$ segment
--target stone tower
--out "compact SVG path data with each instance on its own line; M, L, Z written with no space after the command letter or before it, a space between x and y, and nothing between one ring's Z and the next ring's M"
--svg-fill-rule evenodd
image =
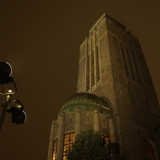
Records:
M157 145L157 140L155 136L154 130L158 125L158 116L160 112L160 108L158 102L149 71L145 60L144 55L137 37L126 31L125 26L112 18L104 14L94 25L89 32L89 35L81 45L80 47L79 70L77 92L85 92L92 93L104 99L108 104L115 121L117 143L119 146L120 153L123 159L130 160L143 160L147 158L158 160ZM149 145L152 151L151 151L145 146Z
M160 144L158 134L156 134L155 129L159 129L159 120L160 110L157 98L145 59L137 37L126 31L125 26L112 18L104 14L94 25L89 32L89 35L81 45L80 47L79 68L78 78L77 93L68 98L61 108L57 119L52 122L48 154L48 160L67 160L66 152L72 145L75 139L75 136L88 128L92 128L96 131L101 133L107 137L110 145L112 155L120 155L122 160L159 160L158 148Z

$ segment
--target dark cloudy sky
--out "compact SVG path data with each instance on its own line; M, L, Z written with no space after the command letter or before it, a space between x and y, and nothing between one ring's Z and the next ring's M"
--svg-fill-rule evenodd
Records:
M78 64L79 46L88 35L88 31L104 12L106 13L126 26L127 30L129 30L138 37L145 55L146 59L153 81L159 101L160 101L160 25L160 0L79 0L21 0L0 0L0 61L7 61L13 66L13 76L16 81L18 92L12 97L20 100L24 104L26 112L28 116L27 122L23 125L18 126L12 123L9 114L7 114L0 136L0 160L47 160L47 154L50 131L51 121L56 118L59 110L67 98L76 92L76 88L78 71Z

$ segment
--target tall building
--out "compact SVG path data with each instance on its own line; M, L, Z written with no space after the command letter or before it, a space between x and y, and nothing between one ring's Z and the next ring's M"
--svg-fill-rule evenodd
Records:
M137 37L125 30L125 26L107 15L104 14L94 25L89 32L89 35L80 46L79 67L77 93L69 98L64 104L59 112L58 119L52 122L48 155L48 160L66 160L66 150L72 146L76 134L79 134L87 128L92 128L96 131L102 133L108 137L113 153L119 154L123 160L159 160L158 146L159 138L157 133L159 122L160 109L149 71L140 45Z

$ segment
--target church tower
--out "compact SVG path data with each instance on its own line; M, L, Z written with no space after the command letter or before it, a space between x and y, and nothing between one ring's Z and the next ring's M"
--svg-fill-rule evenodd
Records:
M137 37L126 31L125 26L112 18L104 14L94 25L89 32L89 35L81 45L80 47L79 70L77 92L85 92L92 93L104 99L108 103L115 121L117 144L119 144L121 154L123 159L132 160L141 160L147 157L158 160L158 155L156 147L156 142L154 130L158 125L158 114L160 113L160 109L157 98L148 68L145 60L144 55ZM154 156L145 146L146 144L151 145L154 153Z
M88 128L92 128L96 131L101 133L107 137L111 148L111 152L121 156L122 160L159 160L158 150L159 142L159 137L155 134L155 130L159 125L159 120L160 110L158 102L149 71L141 48L137 37L126 31L125 26L107 15L104 14L94 25L89 32L89 35L80 46L79 67L77 93L68 98L60 110L57 120L52 122L48 155L48 160L66 160L66 152L72 145L77 134L80 134Z

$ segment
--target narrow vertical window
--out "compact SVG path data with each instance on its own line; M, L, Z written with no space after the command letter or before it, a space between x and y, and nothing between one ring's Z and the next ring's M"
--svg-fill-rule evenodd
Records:
M147 141L144 142L144 143L146 158L146 160L156 160L155 157L154 151L152 145Z
M136 56L131 48L131 54L132 52L133 59L135 66L136 71L139 84L140 82L141 84L141 82L140 76L141 78L140 73L138 66L139 66L137 62Z
M124 66L126 71L126 75L131 78L132 78L132 74L130 65L128 57L128 54L126 52L128 51L124 50L124 49L123 45L120 43L122 55L124 63Z
M86 91L90 90L89 89L89 56L87 52L86 61Z
M137 81L138 83L138 77L136 68L134 58L133 60L133 55L130 49L131 48L126 47L126 49L128 56L131 69L131 71L133 76L133 80Z
M70 134L65 134L64 138L64 142L63 155L63 160L67 160L67 152L71 149L73 144L75 140L75 133L68 133Z
M58 140L55 140L53 143L53 160L56 160L57 156L57 144Z
M100 79L100 75L99 66L99 56L98 45L96 48L96 81L97 83Z
M94 76L94 51L92 51L91 56L91 85L92 87L95 83Z

